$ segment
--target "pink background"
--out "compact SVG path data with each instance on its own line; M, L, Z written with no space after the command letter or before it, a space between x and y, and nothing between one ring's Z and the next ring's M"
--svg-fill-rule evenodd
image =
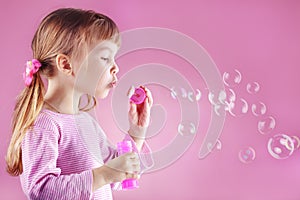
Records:
M221 1L178 1L170 0L160 1L156 0L144 2L138 0L132 1L115 0L91 1L68 0L62 1L57 0L49 1L20 1L12 0L1 2L0 10L1 24L1 88L0 99L1 122L0 165L0 193L1 199L25 199L20 185L19 178L10 177L5 171L5 163L4 158L10 138L10 128L11 116L16 96L24 86L22 80L23 67L26 60L31 59L30 43L34 32L42 17L54 9L62 7L75 7L87 9L93 9L108 15L117 23L121 31L132 29L152 26L173 29L183 33L193 38L205 48L217 65L221 73L235 69L240 70L243 76L242 82L235 90L237 94L244 97L250 103L259 100L267 105L267 116L273 116L276 120L276 127L269 135L263 135L258 132L257 127L258 118L249 113L239 118L228 116L220 138L222 149L213 151L209 156L202 160L198 159L198 152L208 127L209 115L205 114L209 109L207 98L203 98L199 103L201 125L195 140L184 156L168 167L152 173L144 175L140 182L141 189L128 192L114 192L115 199L194 199L217 200L221 199L254 200L300 200L299 186L300 182L300 156L299 151L295 151L287 160L277 160L270 156L267 150L267 142L270 137L278 133L284 133L300 137L299 118L299 106L300 98L299 89L300 81L299 77L300 27L300 2L296 0L276 1L239 1L235 0ZM120 60L120 77L133 66L149 62L160 62L169 64L186 76L194 71L190 68L182 66L179 58L173 60L169 57L145 51L137 52L136 56L128 55L127 60ZM99 121L109 137L114 143L122 137L115 126L110 107L111 95L99 104ZM238 152L249 145L256 150L256 159L247 165L239 161ZM148 141L154 150L162 148L173 135L160 134ZM257 95L248 95L245 91L246 83L256 81L262 86ZM195 88L205 91L202 84L203 80L196 77L191 76L190 80ZM160 96L153 87L153 95L156 102L160 102ZM171 114L167 120L172 120ZM173 99L169 98L170 104Z

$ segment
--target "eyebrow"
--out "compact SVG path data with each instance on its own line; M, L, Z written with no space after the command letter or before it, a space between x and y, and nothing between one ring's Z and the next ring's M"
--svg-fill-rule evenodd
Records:
M104 44L100 45L102 44L98 45L100 44L97 45L93 48L91 52L93 52L97 54L101 53L101 52L106 50L109 51L110 54L114 56L116 55L119 50L119 48L116 48L116 50L114 53L114 48L112 48L108 45Z
M113 50L111 48L107 47L100 47L102 48L97 48L94 50L99 52L100 51L107 50L111 52L112 54L113 52Z
M98 47L98 45L95 47L93 48L98 51L99 50L108 50L112 52L113 52L113 48L111 48L108 46L104 44L105 45L101 45L101 43ZM116 51L116 52L121 48L117 46Z

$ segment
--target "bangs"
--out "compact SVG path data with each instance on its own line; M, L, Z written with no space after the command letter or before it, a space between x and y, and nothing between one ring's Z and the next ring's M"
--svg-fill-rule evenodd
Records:
M90 45L95 43L98 42L106 40L110 40L115 43L119 48L121 44L121 37L117 25L114 23L115 22L106 16L99 16L99 13L96 17L98 18L92 22L94 23L92 24L89 29L91 30L86 31L86 37L87 41Z

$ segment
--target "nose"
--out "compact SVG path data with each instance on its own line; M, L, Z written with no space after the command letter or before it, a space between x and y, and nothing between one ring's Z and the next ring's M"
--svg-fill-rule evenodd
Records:
M116 75L119 71L119 68L117 64L115 62L113 66L111 69L111 73L112 75Z

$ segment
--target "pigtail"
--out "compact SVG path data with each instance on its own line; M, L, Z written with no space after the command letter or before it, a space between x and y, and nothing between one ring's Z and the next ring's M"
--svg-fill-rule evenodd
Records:
M12 123L12 130L13 134L9 145L6 158L7 168L7 172L13 176L18 176L23 172L22 163L22 157L21 144L26 132L33 124L38 115L42 108L44 100L44 85L39 73L36 73L33 78L30 86L24 88L17 98L16 103L13 114Z

